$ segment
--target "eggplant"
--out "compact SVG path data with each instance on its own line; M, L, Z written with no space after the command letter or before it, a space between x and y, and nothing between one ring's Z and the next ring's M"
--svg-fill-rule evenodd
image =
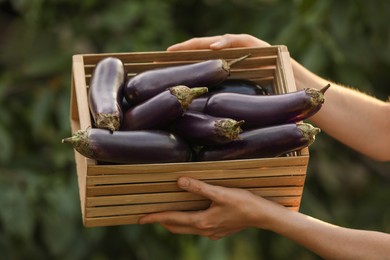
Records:
M160 130L121 131L112 132L106 129L92 128L85 130L79 130L70 137L62 140L63 143L69 143L73 145L74 149L84 156L104 163L125 164L160 163L181 162L185 162L191 160L192 151L187 143L183 139L178 136L168 132Z
M216 85L211 88L209 88L210 93L218 93L222 92L233 93L237 93L253 95L267 95L267 93L265 89L254 81L246 79L240 79L236 78L238 79L228 79Z
M124 113L123 120L120 130L131 130L154 129L161 128L163 127L177 118L183 115L189 105L195 97L207 92L209 90L205 87L190 88L180 85L168 89L148 100L128 110Z
M248 95L235 93L218 93L211 96L208 100L205 107L204 112L211 115L219 117L226 117L238 120L244 120L246 129L262 127L281 124L285 123L298 122L307 118L319 111L325 99L324 94L331 84L329 84L320 90L309 88L302 90L283 94L259 96Z
M94 121L95 127L100 128L108 129L112 131L118 130L120 126L123 114L122 108L123 92L123 88L127 75L123 63L119 58L109 57L98 62L92 75L88 91L88 96L89 108Z
M124 87L124 93L125 97L130 104L138 104L147 100L173 86L180 85L185 85L192 88L202 86L208 87L221 82L227 78L230 74L230 68L233 64L246 58L248 55L228 62L222 59L217 59L204 61L191 64L180 65L148 70L134 76L127 81Z
M207 146L203 147L198 153L197 160L202 161L216 161L223 160L246 159L273 157L281 156L289 152L301 149L308 146L314 142L316 134L320 133L320 129L307 123L290 123L249 130L245 131L239 135L239 139L223 145Z
M188 108L188 110L195 111L203 112L206 104L209 97L217 93L236 93L252 95L267 95L267 92L259 85L255 82L250 80L244 79L228 79L216 85L209 88L209 92L202 95L193 100L193 101Z
M232 119L215 117L200 112L192 111L186 111L184 115L173 122L170 126L170 131L180 136L188 142L194 145L199 145L222 144L238 139L238 135L242 132L241 126L245 121L237 121Z

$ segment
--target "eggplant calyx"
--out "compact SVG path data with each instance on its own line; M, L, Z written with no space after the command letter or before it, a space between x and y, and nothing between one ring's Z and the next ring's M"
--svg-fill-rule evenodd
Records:
M319 105L324 103L325 99L324 95L326 91L330 86L330 84L319 90L312 88L305 88L304 90L307 95L311 98L311 101L314 106Z
M70 137L62 139L62 143L69 143L73 145L74 149L75 149L81 154L87 157L92 157L93 153L90 147L88 139L88 132L85 130L79 130Z
M228 138L230 140L237 140L239 139L239 135L242 131L241 125L245 122L244 120L238 121L231 119L221 119L215 121L215 129L218 135Z
M308 140L308 145L311 145L315 140L315 136L322 131L320 130L322 129L312 126L311 124L305 123L297 123L298 130L299 129L302 133L302 135L305 140Z
M107 129L111 131L115 131L119 129L120 125L120 119L119 115L117 115L106 113L100 113L96 115L96 125L98 128L102 128Z
M183 85L179 85L174 87L169 88L170 93L176 97L181 105L183 109L183 111L186 111L188 107L191 103L193 99L203 94L208 92L208 88L206 87L198 87L190 88L186 86Z

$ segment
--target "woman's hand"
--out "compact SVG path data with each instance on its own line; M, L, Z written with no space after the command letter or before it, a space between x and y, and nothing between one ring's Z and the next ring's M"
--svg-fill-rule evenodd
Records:
M273 211L274 207L285 210L282 206L255 195L248 191L243 189L229 188L211 185L196 179L185 177L181 177L178 181L178 186L183 189L210 199L212 202L209 208L203 211L183 212L177 211L157 213L148 215L140 219L139 224L145 224L158 222L172 233L185 234L193 234L207 237L213 240L219 239L237 232L245 228L252 227L264 228L267 223L267 220L272 218L266 214Z
M218 36L205 37L193 38L188 40L171 46L166 49L169 51L191 50L200 49L209 49L216 50L228 48L249 47L269 47L270 44L255 37L247 34L225 34Z

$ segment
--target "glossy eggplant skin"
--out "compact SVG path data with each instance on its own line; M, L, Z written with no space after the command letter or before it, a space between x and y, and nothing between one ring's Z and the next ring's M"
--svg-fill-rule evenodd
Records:
M320 130L308 124L304 123L295 124L294 122L289 124L284 124L245 131L241 134L239 140L236 140L223 145L207 146L203 147L198 153L197 160L202 161L216 161L223 160L246 159L270 157L280 156L286 153L304 148L310 145L314 140L315 136Z
M160 130L123 131L116 131L112 132L106 129L90 128L86 130L80 130L71 137L63 140L63 142L71 143L76 150L81 154L89 158L105 163L126 164L160 163L181 162L190 161L192 152L190 148L186 142L178 136L171 133Z
M123 121L120 130L123 131L135 130L150 129L154 129L162 127L182 115L184 111L181 105L178 101L176 97L171 94L168 89L152 98L128 110L124 114Z
M228 117L237 120L245 120L245 128L248 129L301 121L313 115L319 111L324 101L324 91L309 88L304 90L282 94L259 96L249 95L234 93L220 93L212 95L208 100L205 107L204 112L211 115L221 117Z
M216 85L209 88L209 92L193 100L193 101L188 108L188 110L193 111L203 112L206 105L208 98L217 93L236 93L252 95L267 95L267 93L260 85L253 81L245 79L228 79Z
M242 130L240 126L245 122L238 122L232 119L215 117L200 112L192 111L187 111L179 118L170 124L170 131L180 136L188 142L194 145L224 144L237 139Z
M122 108L123 92L123 88L126 78L126 74L124 66L120 59L112 57L107 57L97 63L91 79L88 91L88 99L90 111L94 121L95 127L108 129L114 131L119 129L122 119L123 113Z
M236 78L238 79L228 79L210 88L209 89L210 93L236 93L252 95L267 95L267 94L266 90L262 88L262 86L251 80L246 79L242 79Z
M125 131L134 130L155 129L162 128L174 120L183 115L187 108L189 103L197 96L206 92L207 92L207 88L193 88L191 89L185 86L180 85L168 89L146 101L130 109L125 112L122 124L120 130Z
M222 59L214 59L195 63L148 70L136 75L127 81L124 88L124 93L125 97L130 104L139 104L164 91L168 88L177 85L185 85L191 88L194 87L209 87L219 83L228 78L230 74L230 66L234 61L230 63Z

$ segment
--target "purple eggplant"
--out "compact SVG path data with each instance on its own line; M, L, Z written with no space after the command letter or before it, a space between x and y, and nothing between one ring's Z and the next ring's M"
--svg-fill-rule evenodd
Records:
M192 153L188 144L178 136L168 132L160 130L121 131L116 131L112 132L106 129L90 128L89 129L77 131L73 136L62 140L63 143L69 143L73 145L74 149L84 156L98 161L107 163L124 164L162 163L177 162L185 162L191 159Z
M124 65L120 59L112 57L108 57L98 62L92 76L88 92L88 99L90 111L94 121L95 127L100 128L108 129L112 131L118 130L120 126L123 114L122 108L123 92L123 86L125 82L126 76Z
M194 145L224 144L237 139L242 130L240 126L245 122L243 121L238 121L227 118L222 118L211 116L200 112L190 111L186 111L184 115L176 120L171 124L169 129L190 143Z
M211 115L219 117L226 117L238 120L245 120L245 129L262 127L286 123L298 122L307 118L319 111L325 99L324 94L330 85L328 85L320 90L311 88L307 88L303 90L284 94L257 96L234 93L220 93L212 95L208 100L205 107L204 112Z
M124 114L121 130L131 130L154 129L161 128L163 127L177 118L183 115L187 108L194 98L208 91L206 87L189 88L183 85L179 85L168 89L148 100L126 111Z
M227 78L230 74L230 66L239 61L245 59L248 55L229 62L222 59L209 60L190 64L173 66L149 70L143 72L129 79L126 83L124 89L124 93L125 97L130 104L138 104L147 100L173 86L180 85L185 85L192 88L202 86L208 87L221 82Z
M308 146L313 143L315 139L315 135L319 133L320 129L306 123L289 123L250 130L242 132L239 139L223 145L208 146L203 147L198 153L197 160L202 161L216 161L223 160L248 159L281 156L289 152L301 149Z
M218 93L222 92L233 93L237 93L253 95L267 95L267 93L264 88L257 83L251 80L245 79L228 79L216 85L211 88L209 88L210 93Z
M209 88L209 92L202 95L193 100L193 101L187 109L193 111L203 112L209 97L217 93L236 93L252 95L267 95L267 92L259 85L255 82L250 80L244 79L228 79L216 85Z

